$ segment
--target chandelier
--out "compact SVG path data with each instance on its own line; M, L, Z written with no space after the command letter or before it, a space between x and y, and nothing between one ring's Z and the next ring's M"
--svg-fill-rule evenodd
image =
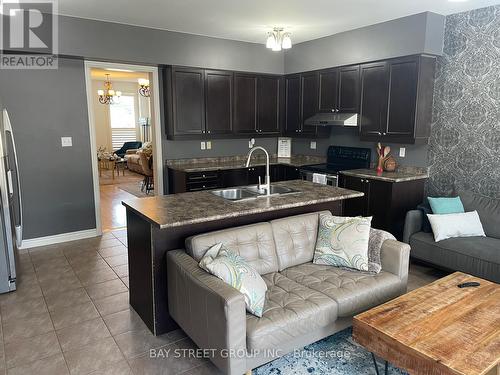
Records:
M289 49L292 47L291 34L290 32L284 32L284 28L280 27L275 27L272 32L268 32L266 43L266 48L272 49L272 51L280 51L283 49Z
M139 87L140 86L139 90L139 94L145 97L150 97L151 92L150 89L150 84L148 79L140 78L138 80Z
M110 80L109 79L110 74L106 74L106 79L104 83L104 90L101 90L103 89L97 91L99 99L100 104L114 104L119 102L119 99L122 94L121 91L116 91L112 88L112 84Z

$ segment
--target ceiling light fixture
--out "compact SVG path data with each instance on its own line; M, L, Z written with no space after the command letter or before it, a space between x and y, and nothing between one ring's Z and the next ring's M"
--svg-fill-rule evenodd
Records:
M110 74L106 74L106 79L104 83L104 90L97 90L98 95L98 99L101 104L114 104L118 103L121 95L122 95L121 91L116 91L112 88L112 84L109 78Z
M150 84L148 79L140 78L138 80L139 87L140 85L139 91L140 95L141 95L144 97L150 97L151 92L150 91Z
M270 49L273 51L280 51L283 49L289 49L292 47L291 34L290 32L285 32L283 27L275 27L272 32L268 32L266 43L266 48Z

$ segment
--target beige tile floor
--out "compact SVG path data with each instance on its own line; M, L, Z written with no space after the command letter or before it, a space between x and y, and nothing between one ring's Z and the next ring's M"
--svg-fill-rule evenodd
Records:
M17 291L0 296L0 374L41 375L78 374L111 374L115 375L170 374L201 375L219 373L207 360L183 358L154 359L149 356L149 349L166 348L191 348L195 345L180 330L158 337L153 336L136 313L128 305L128 276L126 232L122 230L108 233L101 237L34 249L20 255L18 262L19 281ZM442 273L421 265L412 265L409 280L409 289L420 287L442 276Z

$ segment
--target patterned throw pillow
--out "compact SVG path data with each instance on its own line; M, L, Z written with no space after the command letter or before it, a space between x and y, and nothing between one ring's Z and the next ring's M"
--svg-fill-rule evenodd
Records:
M381 270L381 260L380 256L381 250L383 243L387 240L397 240L391 233L381 230L371 228L370 231L369 241L368 248L368 258L369 262L368 267L368 271L372 273L379 273Z
M320 214L318 237L316 244L313 263L341 267L346 267L368 272L368 247L371 223L372 218L354 217L339 217L328 214Z
M266 283L253 267L250 266L243 257L225 248L222 243L218 243L210 248L201 260L199 266L206 271L219 278L239 291L244 295L246 307L249 312L261 318L262 316L267 288Z

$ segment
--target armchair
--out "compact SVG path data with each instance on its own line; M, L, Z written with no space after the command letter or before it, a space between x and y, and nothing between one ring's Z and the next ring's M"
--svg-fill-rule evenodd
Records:
M125 142L122 147L114 152L117 155L121 158L123 158L129 149L130 150L136 150L142 147L142 142L138 141L133 141L131 142Z

